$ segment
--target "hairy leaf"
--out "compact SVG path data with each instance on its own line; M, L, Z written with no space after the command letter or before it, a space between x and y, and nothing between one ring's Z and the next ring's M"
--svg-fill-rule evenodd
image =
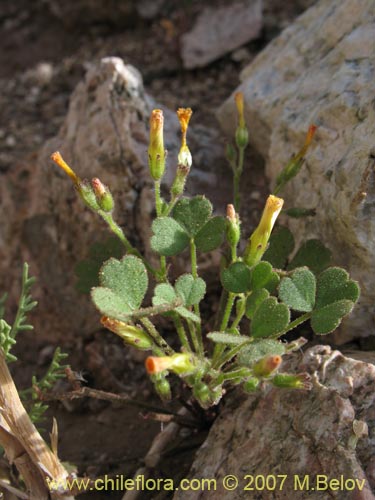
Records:
M290 313L289 309L285 304L279 303L275 297L269 297L261 303L255 312L251 325L251 331L252 337L259 338L273 336L279 334L285 330L289 323L290 317Z
M278 274L274 272L270 263L265 261L260 261L251 271L251 283L250 281L251 290L256 290L264 288L267 288L269 284L272 284L273 288L275 283L278 284L279 280Z
M207 336L209 339L216 343L224 344L229 345L238 345L249 342L250 338L246 336L240 335L235 335L230 333L220 332L210 332Z
M313 310L315 302L316 284L316 280L314 274L306 268L298 268L293 272L292 277L282 278L279 289L279 298L292 309L302 312L310 312Z
M172 213L173 218L182 226L190 237L194 237L206 223L210 218L212 211L212 206L209 200L202 196L196 196L193 198L183 198L178 201L175 206Z
M208 252L213 250L219 247L223 242L226 223L224 217L217 216L210 219L199 231L196 235L194 239L197 249L203 252Z
M91 293L93 301L101 313L115 318L118 313L127 313L139 308L144 298L148 285L148 278L146 269L141 259L132 255L127 255L120 261L113 258L109 259L103 266L99 274L99 278L101 286L94 288Z
M354 306L354 302L347 300L339 300L339 301L329 304L321 308L314 311L313 312L311 320L311 325L315 333L322 335L327 334L333 331L338 327L342 320L342 318L351 312Z
M206 285L203 279L199 277L195 278L190 274L184 274L177 279L175 283L175 288L177 295L183 299L185 306L191 306L200 302L203 298L205 294L206 290Z
M251 272L248 266L242 262L236 262L232 264L227 268L223 270L221 274L221 280L224 287L227 291L235 293L243 293L249 291L250 289Z
M162 217L155 219L152 225L152 230L154 234L151 239L151 246L153 250L164 256L171 256L176 255L184 250L189 245L189 236L177 221L170 217Z
M269 297L269 292L267 289L261 288L263 289L256 290L249 295L246 302L246 316L250 319L252 319L257 309L262 302Z
M253 365L258 361L266 356L281 355L285 354L285 349L284 345L280 341L269 339L263 339L244 346L241 350L237 356L237 362L242 365L249 367Z

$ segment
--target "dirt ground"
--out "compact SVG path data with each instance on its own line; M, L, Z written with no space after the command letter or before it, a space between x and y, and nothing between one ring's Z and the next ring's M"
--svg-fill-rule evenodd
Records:
M181 106L190 106L195 110L194 121L216 128L215 110L237 85L239 73L265 45L313 1L293 0L286 1L264 0L264 26L259 38L202 69L189 71L183 69L179 42L181 34L190 29L205 5L231 4L231 1L165 0L157 14L150 19L143 19L135 12L123 23L85 19L67 19L56 14L51 5L58 3L52 0L2 0L0 4L0 109L0 173L4 173L18 161L36 152L46 140L56 134L66 114L70 94L84 74L88 63L105 56L118 56L139 69L143 76L146 90L163 105L174 109ZM147 418L146 412L136 407L87 399L68 403L52 403L44 428L51 429L51 415L56 416L59 426L59 453L62 459L77 466L79 475L95 477L107 474L130 477L141 464L153 438L160 429L161 424ZM62 348L70 354L68 361L74 370L81 372L90 387L121 393L161 407L144 373L142 361L124 348L114 335L103 336L99 331L86 340L68 339ZM20 387L29 387L32 374L42 375L51 358L54 346L39 342L36 335L25 333L17 344L18 362L11 368ZM156 477L183 477L187 472L195 451L204 438L206 428L181 433L180 440L155 472ZM246 187L260 193L267 188L259 160L255 164L252 179L246 182ZM103 498L120 499L122 492L90 492L80 497L95 500ZM259 207L259 197L255 197L245 216L251 219L251 210Z

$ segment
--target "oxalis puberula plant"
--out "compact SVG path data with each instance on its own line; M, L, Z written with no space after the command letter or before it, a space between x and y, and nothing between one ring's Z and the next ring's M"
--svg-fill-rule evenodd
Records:
M311 389L308 374L294 374L278 372L283 355L303 345L304 338L288 343L279 339L305 321L309 321L314 332L320 335L331 333L351 311L359 296L359 288L344 269L330 266L331 254L317 239L307 241L289 258L295 248L293 236L286 227L273 228L285 201L277 195L301 169L307 149L312 141L316 127L310 126L304 145L282 170L277 178L274 192L268 197L258 226L250 235L242 229L239 214L240 199L239 186L244 163L244 155L248 142L248 130L245 122L243 96L238 92L235 97L238 116L235 144L227 146L227 157L233 172L233 204L228 204L226 217L214 216L212 204L205 196L184 197L185 184L192 166L192 157L186 142L188 126L192 113L191 109L179 109L177 113L182 133L177 169L167 200L161 196L161 182L166 170L166 154L163 136L163 113L158 108L152 111L150 120L149 169L154 185L156 217L152 224L151 248L159 257L159 266L155 267L133 246L113 217L115 203L109 188L95 177L91 183L81 180L56 151L51 158L67 173L84 203L104 220L123 245L125 254L121 259L111 258L102 265L99 275L99 286L92 287L91 298L102 316L101 323L134 348L151 352L144 363L159 396L167 400L171 398L170 373L177 374L192 390L193 396L204 409L218 403L228 386L241 385L245 391L254 392L262 380L279 388ZM200 305L206 294L206 283L199 274L199 255L223 247L222 267L220 271L222 290L218 325L215 331L207 331ZM190 258L189 270L171 283L169 258L185 252ZM159 315L167 317L173 325L180 346L170 345L155 323L154 318ZM292 208L285 212L295 217L312 216L315 211L305 208ZM142 304L151 283L153 287L151 304ZM244 251L239 251L242 232L247 239Z

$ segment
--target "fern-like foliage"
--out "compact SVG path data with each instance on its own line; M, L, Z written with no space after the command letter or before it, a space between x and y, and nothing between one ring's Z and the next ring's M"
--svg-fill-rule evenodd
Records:
M33 330L33 326L27 323L27 313L31 311L38 303L32 299L30 292L31 288L35 281L35 277L29 277L29 268L27 263L24 263L22 278L22 287L17 312L12 327L4 319L0 319L0 344L5 354L8 363L18 360L10 351L12 347L16 342L16 336L19 331ZM3 318L5 310L6 294L4 294L0 300L0 318Z
M21 397L28 407L28 412L29 416L34 423L42 422L44 413L48 410L48 405L39 400L39 393L45 391L50 390L58 380L65 377L65 370L68 366L61 363L68 355L62 352L58 346L55 351L50 365L45 375L38 381L35 375L32 378L32 387L22 392Z

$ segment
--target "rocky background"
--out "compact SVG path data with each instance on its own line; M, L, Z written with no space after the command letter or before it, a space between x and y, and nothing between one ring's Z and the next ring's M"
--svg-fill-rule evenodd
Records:
M172 176L179 139L179 126L173 111L182 105L195 110L188 136L195 163L188 186L189 193L206 193L220 214L230 199L230 172L223 157L226 136L232 136L235 122L232 92L239 86L245 95L251 145L246 161L243 182L243 226L251 228L257 222L266 196L280 168L299 147L310 122L320 126L302 173L283 194L290 206L316 207L317 217L289 223L298 238L318 236L333 250L336 263L346 267L362 286L361 304L336 335L327 341L338 344L353 340L350 348L370 348L374 327L373 267L375 263L374 200L374 3L370 0L265 0L155 1L53 0L2 0L0 7L0 32L4 41L0 52L0 291L9 291L7 317L13 318L19 291L22 263L26 260L38 281L33 291L40 304L31 317L36 331L24 333L17 347L20 360L13 369L20 386L29 387L32 373L42 374L57 343L70 353L69 362L95 387L148 399L154 397L140 362L111 335L102 331L89 297L76 291L75 266L88 255L90 245L106 238L106 228L81 204L68 180L48 158L57 148L82 178L99 177L112 188L117 203L116 218L127 231L132 242L147 251L148 226L152 211L152 196L147 169L148 114L154 106L162 107L166 116L169 180ZM352 449L353 419L367 421L371 438L374 418L371 412L373 368L369 362L356 363L325 348L317 348L299 362L316 376L316 389L295 412L289 413L302 397L271 391L264 399L232 397L197 458L192 472L202 468L212 477L258 470L258 461L272 445L278 449L264 466L268 473L278 473L278 464L289 452L295 463L323 474L329 470L341 445L337 469L366 480L365 498L373 498L370 489L374 487L373 451L365 436L356 449ZM116 408L97 401L85 401L70 405L55 405L52 412L59 420L60 455L78 466L80 475L121 474L131 476L160 425L139 418L137 408ZM155 475L187 474L195 449L203 440L201 433L190 435L191 449L184 448ZM217 308L217 272L211 266L219 257L214 255L200 264L209 282L208 316ZM311 425L321 410L326 422L325 433ZM267 435L249 437L250 428L267 427ZM272 412L285 416L285 426L274 423ZM320 375L326 366L334 368L327 379ZM345 382L336 380L335 370L343 370ZM108 498L121 498L121 494L113 493ZM93 492L87 498L102 498Z

